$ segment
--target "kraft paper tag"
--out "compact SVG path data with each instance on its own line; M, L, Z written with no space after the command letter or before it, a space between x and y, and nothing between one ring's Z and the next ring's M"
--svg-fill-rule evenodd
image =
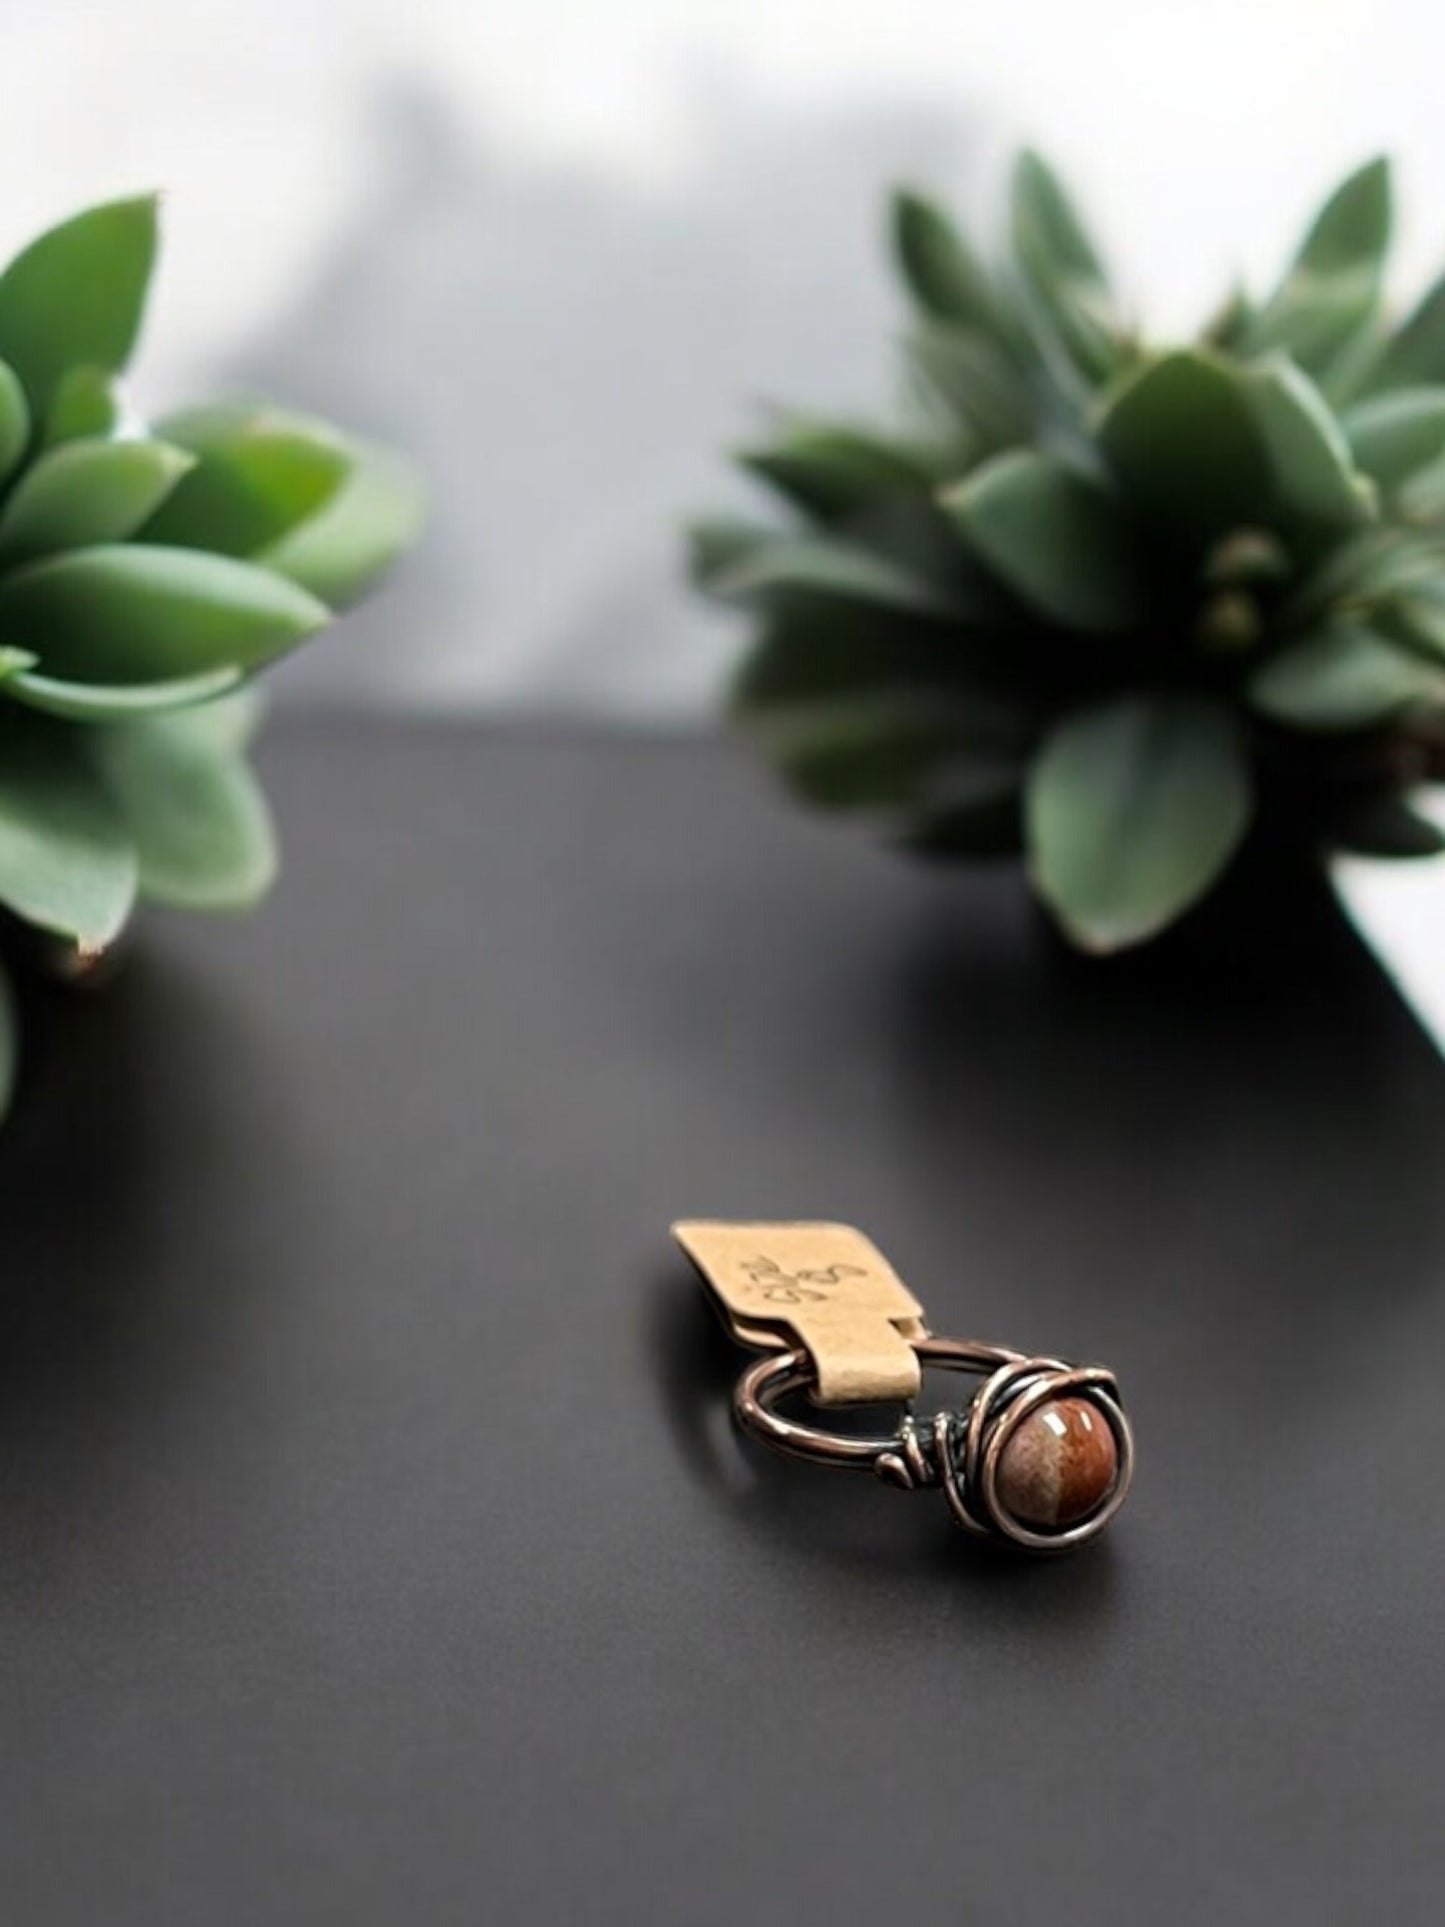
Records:
M698 1269L729 1330L739 1342L762 1350L801 1347L808 1351L816 1371L815 1401L822 1405L908 1400L918 1396L921 1378L919 1360L910 1341L928 1335L921 1307L874 1244L859 1230L841 1223L686 1221L672 1226L674 1237Z

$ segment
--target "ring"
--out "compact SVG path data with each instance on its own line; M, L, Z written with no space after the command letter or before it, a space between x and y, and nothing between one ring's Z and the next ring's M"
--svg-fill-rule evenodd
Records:
M966 1407L921 1421L908 1408L894 1433L871 1437L835 1433L785 1417L774 1408L783 1398L815 1386L808 1352L795 1350L764 1356L744 1371L735 1388L733 1410L741 1430L773 1448L817 1465L868 1470L904 1490L940 1487L955 1521L969 1533L1037 1551L1061 1551L1093 1539L1112 1518L1127 1494L1133 1471L1134 1441L1113 1374L1101 1366L1077 1365L966 1340L920 1336L914 1343L921 1363L938 1369L979 1374L984 1380Z

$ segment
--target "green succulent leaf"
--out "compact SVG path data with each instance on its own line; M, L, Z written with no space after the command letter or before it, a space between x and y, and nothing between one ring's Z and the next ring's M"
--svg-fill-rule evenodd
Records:
M1416 471L1398 489L1396 504L1399 514L1407 522L1429 525L1436 525L1445 513L1445 454Z
M265 799L245 763L202 709L95 728L85 739L93 763L118 810L137 852L141 893L149 899L193 910L215 911L248 909L266 893L277 871L274 836Z
M892 224L895 249L903 276L921 311L937 319L990 329L994 319L994 296L988 274L947 214L936 204L913 190L899 189L892 199Z
M35 419L43 423L58 382L68 369L83 365L118 373L128 360L138 334L157 245L157 203L149 196L97 206L47 231L26 247L0 275L0 355L20 375Z
M147 520L193 465L193 457L183 450L159 440L107 440L89 437L70 440L44 453L24 472L0 511L0 564L9 567L56 551L123 541Z
M1021 782L1019 756L1024 740L1017 711L1008 703L976 693L901 688L882 694L870 691L832 694L823 699L754 710L749 729L798 793L820 807L844 810L915 807L936 800L930 779L953 763L1011 769L1015 793Z
M1284 610L1290 626L1297 630L1312 625L1336 608L1379 607L1429 590L1440 578L1439 558L1427 533L1382 526L1365 529L1341 541L1318 562Z
M367 591L415 541L424 520L424 491L412 465L389 451L366 443L348 442L352 466L342 485L315 514L255 554L255 558L334 609L346 607Z
M244 678L241 669L228 666L196 676L161 682L130 684L78 684L31 673L32 656L24 658L27 665L7 678L0 672L0 693L36 711L75 722L107 722L163 713L205 703L238 687Z
M51 447L79 438L109 436L117 429L121 414L115 379L108 370L83 365L66 370L56 383L43 426L42 444Z
M326 624L330 613L316 599L270 571L234 559L187 549L112 544L77 550L26 565L0 581L0 633L35 652L46 676L77 682L137 684L191 676L222 667L257 668Z
M1257 670L1247 685L1248 700L1257 711L1287 726L1314 732L1336 732L1375 726L1420 700L1445 698L1445 670L1433 670L1360 622L1341 620L1317 635L1281 651Z
M919 328L906 345L912 371L925 396L938 403L975 449L996 450L1030 440L1034 431L1034 408L1026 382L994 341L980 332L937 324Z
M1128 697L1077 712L1058 724L1046 740L1030 772L1026 810L1031 872L1038 891L1072 937L1086 949L1107 952L1143 941L1161 931L1208 890L1224 870L1247 829L1251 812L1251 789L1238 722L1223 705L1202 697L1163 695Z
M188 709L186 715L186 728L192 741L205 745L217 756L238 756L250 748L265 712L265 699L255 682L247 682L218 698Z
M1104 633L1127 629L1143 617L1139 571L1131 534L1115 500L1102 485L1055 457L1035 451L1019 450L994 457L941 496L942 505L972 548L1022 600L1053 621Z
M1351 173L1329 196L1310 227L1293 265L1323 276L1364 270L1379 275L1390 243L1393 215L1393 194L1390 162L1386 156L1376 156Z
M1200 331L1199 339L1202 345L1234 353L1241 352L1257 310L1242 286L1236 284L1230 291Z
M1392 858L1429 858L1445 852L1445 832L1395 794L1372 797L1341 814L1332 825L1332 840L1337 847L1356 854Z
M0 361L0 482L7 480L21 461L29 442L31 431L30 409L20 378L7 362Z
M939 478L939 461L934 452L845 425L795 423L772 445L741 451L737 461L804 513L827 524L845 520L890 494L928 491Z
M1107 379L1120 368L1128 352L1119 334L1103 266L1062 184L1039 155L1025 151L1017 163L1013 182L1012 231L1014 250L1023 284L1040 314L1043 324L1079 375L1091 386Z
M1373 391L1445 382L1445 276L1441 276L1428 290L1412 313L1387 343L1369 375L1369 385Z
M793 709L773 708L762 713L753 728L761 744L797 794L820 807L842 810L901 807L917 794L923 780L956 746L948 706L914 692L897 692L887 698L843 696Z
M1373 618L1380 631L1393 642L1424 657L1432 663L1445 663L1445 599L1440 595L1437 577L1414 588L1405 588L1374 608Z
M19 1031L19 1015L9 980L4 968L0 964L0 1123L8 1114L12 1105L18 1075L20 1046Z
M1272 477L1256 414L1234 366L1203 350L1180 350L1164 355L1126 379L1104 398L1098 422L1098 442L1126 497L1147 517L1163 541L1194 543L1215 540L1235 529L1264 519L1272 501Z
M1445 384L1393 390L1358 403L1343 416L1343 426L1358 467L1368 473L1387 493L1395 490L1413 474L1445 453Z
M0 688L9 683L19 676L35 667L37 659L31 652L7 646L0 646Z
M352 456L341 437L324 425L268 406L224 404L178 412L157 423L157 432L192 456L191 472L146 526L143 539L157 544L196 548L237 557L252 557L316 514L336 495L352 471Z
M856 543L832 536L780 536L750 549L712 575L708 586L718 597L743 599L766 594L810 594L936 617L950 614L953 607L943 591L905 566Z
M892 204L892 230L895 253L904 279L921 316L989 337L1016 359L1029 361L1028 341L1014 308L949 216L936 203L911 189L895 191Z
M1335 190L1319 213L1278 289L1257 315L1245 339L1249 351L1283 349L1308 372L1322 376L1376 311L1392 223L1392 193L1389 163L1378 157L1352 174Z
M775 527L738 516L715 516L696 519L686 529L689 576L696 587L709 594L715 593L715 581L755 552L767 547L779 538Z
M1245 372L1243 380L1271 472L1275 501L1286 520L1312 528L1335 532L1352 530L1376 518L1377 505L1373 486L1355 470L1343 430L1317 388L1302 371L1287 359L1274 358Z
M22 728L8 723L0 736L0 903L25 922L88 947L102 948L120 932L132 907L138 878L135 853L111 801L73 743L58 726L27 722Z

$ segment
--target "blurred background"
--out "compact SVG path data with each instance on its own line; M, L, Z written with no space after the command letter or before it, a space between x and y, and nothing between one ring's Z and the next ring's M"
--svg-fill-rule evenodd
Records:
M1424 0L1046 0L1006 7L959 0L784 0L204 0L11 0L0 13L0 241L7 249L85 201L156 184L167 189L167 250L136 389L144 410L215 389L260 389L402 442L430 475L435 515L425 550L380 599L280 678L287 699L684 720L713 704L738 636L685 592L671 531L685 513L736 499L721 456L776 402L848 412L888 400L893 301L882 253L882 189L897 177L925 183L986 224L1012 147L1033 139L1068 172L1107 243L1119 281L1149 331L1190 327L1237 270L1264 278L1332 177L1382 146L1401 162L1400 290L1406 293L1445 252L1445 19Z

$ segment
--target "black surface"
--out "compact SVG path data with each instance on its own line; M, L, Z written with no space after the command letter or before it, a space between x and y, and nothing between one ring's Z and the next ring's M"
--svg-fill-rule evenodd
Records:
M777 804L755 772L712 747L538 742L374 725L278 739L267 755L290 857L280 893L249 925L159 920L109 994L38 1011L26 1099L0 1146L0 1805L0 1890L6 1927L535 1922L995 1922L1435 1922L1445 1881L1445 1185L1445 1068L1342 929L1307 896L1116 971L1066 962L1024 908L1016 882L915 871ZM1108 1545L1065 1563L1020 1563L951 1531L941 1505L741 1448L721 1416L735 1355L664 1236L682 1213L843 1215L875 1234L948 1330L1103 1358L1118 1368L1140 1432L1140 1482Z

